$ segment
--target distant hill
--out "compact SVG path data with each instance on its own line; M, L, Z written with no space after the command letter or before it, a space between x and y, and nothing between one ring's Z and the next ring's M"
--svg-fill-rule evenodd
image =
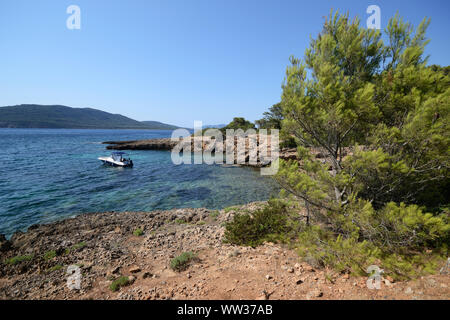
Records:
M173 130L179 128L181 128L180 127L156 121L143 121L140 123L142 123L154 129L160 129Z
M92 129L169 129L178 127L154 121L140 122L118 114L114 114L90 108L75 108L59 105L45 105L25 104L23 105L0 107L0 127L7 128L69 128Z

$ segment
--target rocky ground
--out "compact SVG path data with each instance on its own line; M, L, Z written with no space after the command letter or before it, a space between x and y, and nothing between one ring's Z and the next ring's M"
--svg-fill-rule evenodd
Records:
M450 277L445 267L434 275L407 282L393 282L389 278L383 279L380 290L366 288L367 277L354 278L346 274L338 274L330 270L316 269L301 261L295 251L277 244L269 243L256 248L240 247L223 243L223 223L231 218L235 211L230 209L218 211L203 209L180 209L167 211L156 211L148 213L99 213L87 214L51 224L31 227L26 233L17 233L8 241L0 238L0 299L262 299L450 299ZM170 260L187 250L197 253L197 258L185 271L175 272L170 267ZM69 265L77 265L81 273L81 289L70 289L67 285L67 270ZM115 292L109 287L119 276L126 276L128 284ZM257 208L262 203L254 203L244 206L248 211ZM135 233L140 228L144 234Z

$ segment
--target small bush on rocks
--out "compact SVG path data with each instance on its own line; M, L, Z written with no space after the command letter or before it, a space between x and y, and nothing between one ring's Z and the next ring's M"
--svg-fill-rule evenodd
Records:
M142 236L144 232L143 231L141 228L137 228L133 233L133 235L138 236Z
M121 276L112 282L110 286L111 291L115 292L119 290L122 287L126 286L130 284L129 278L125 276Z
M81 242L76 244L72 247L72 249L77 250L82 248L86 246L86 242L84 241Z
M49 274L50 273L61 269L64 267L61 265L56 265L48 269Z
M6 265L7 264L14 265L19 263L23 261L29 261L33 259L33 255L21 255L23 256L18 256L8 259L4 261Z
M196 254L192 252L183 252L182 254L175 258L171 260L170 265L171 269L175 271L182 271L186 269L190 263L191 262L196 258Z
M55 250L53 250L45 252L43 257L44 257L45 260L49 260L53 259L57 255Z
M221 213L217 210L216 210L212 212L211 211L210 216L214 219L216 219L220 214Z
M232 221L225 224L225 242L239 245L252 246L256 246L266 241L276 241L285 240L290 237L295 229L295 221L288 212L285 203L271 198L268 205L262 209L256 211L252 213L238 214L234 216Z
M228 213L232 211L234 211L238 208L231 206L233 207L228 207L223 210L225 211L223 212Z

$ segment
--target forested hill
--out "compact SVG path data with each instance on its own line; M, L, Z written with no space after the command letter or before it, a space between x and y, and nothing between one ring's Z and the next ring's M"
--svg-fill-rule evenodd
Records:
M154 129L162 129L173 130L179 128L181 128L180 127L156 121L143 121L140 123L142 123Z
M23 105L0 107L0 127L7 128L70 128L93 129L173 129L178 127L154 121L139 122L119 114L114 114L90 108L75 108L59 105L45 105L25 104Z

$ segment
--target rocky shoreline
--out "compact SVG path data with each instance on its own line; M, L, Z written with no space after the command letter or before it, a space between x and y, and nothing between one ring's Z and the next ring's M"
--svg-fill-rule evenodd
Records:
M106 149L113 150L166 150L170 151L175 147L178 142L174 141L169 138L162 138L158 139L133 140L125 141L106 141L101 143L107 144Z
M282 245L268 243L256 248L234 246L223 243L224 223L243 210L250 212L262 206L263 201L221 210L195 209L177 209L165 211L90 213L45 225L34 225L26 233L18 232L8 241L0 236L0 299L450 299L449 275L445 273L424 277L415 281L394 283L388 278L383 280L381 290L369 290L366 285L367 277L354 278L325 269L316 269L300 260L295 250ZM170 261L183 252L194 252L197 258L186 270L178 272L170 269ZM70 289L67 284L69 266L78 266L81 276L81 289ZM111 289L112 282L120 278L126 278L126 285L115 291Z
M149 139L143 140L117 141L106 141L102 144L107 144L106 149L111 150L165 150L170 151L177 147L189 145L191 151L196 150L215 152L216 150L216 141L209 137L189 137L184 140L180 139L177 141L170 138ZM249 162L251 149L248 142L245 145L244 158L246 162L241 165L260 167L270 165L271 162L270 137L263 141L258 134L250 137L255 140L256 154L256 165ZM284 148L279 151L279 158L286 160L290 159L294 160L298 160L296 148ZM235 160L236 159L238 158L237 152L238 139L236 136L233 143L234 147ZM227 141L223 141L222 150L226 150L226 145ZM264 149L268 151L263 157L262 153Z

